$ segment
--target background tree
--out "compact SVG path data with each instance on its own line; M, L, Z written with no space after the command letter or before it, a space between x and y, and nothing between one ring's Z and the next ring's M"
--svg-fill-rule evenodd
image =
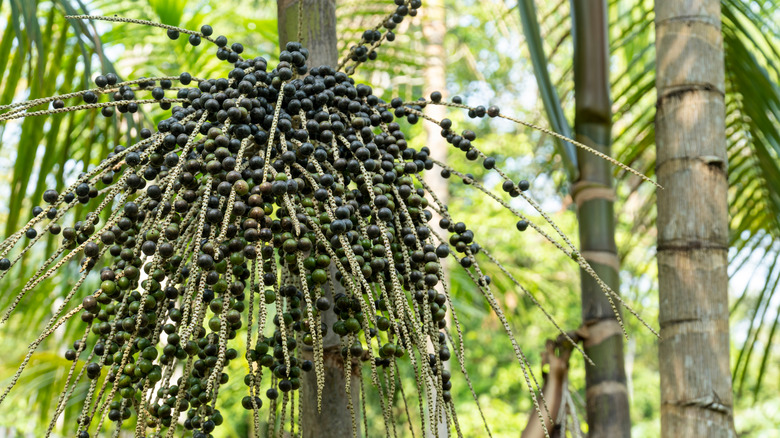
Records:
M586 369L586 395L589 431L589 437L630 437L630 419L624 362L622 333L616 317L612 298L599 293L600 287L583 272L581 276L583 325L586 330L584 342L585 351L597 365ZM611 141L612 119L609 80L609 50L607 8L606 1L576 2L572 3L574 62L575 131L577 140L589 145L611 157ZM615 215L613 205L615 198L610 169L597 161L595 156L577 151L579 178L572 188L572 198L577 206L582 255L613 290L620 291L619 271L620 267L615 240Z
M591 436L630 436L631 425L623 353L623 342L621 329L615 314L612 298L604 295L598 285L584 270L581 274L581 293L582 325L584 329L584 349L597 365L586 368L586 392L588 425ZM609 52L607 6L605 1L591 2L572 2L571 16L574 51L574 85L575 113L574 128L576 139L610 156L612 119L609 83ZM578 151L574 157L570 153L571 146L561 143L562 157L575 171L568 172L572 183L571 194L578 211L580 244L582 255L613 290L619 291L619 276L620 264L615 243L614 193L611 170L598 161L598 157ZM529 44L536 77L541 89L548 118L557 131L565 135L570 129L547 71L547 59L542 48L539 28L536 22L536 10L532 0L521 1L519 10L523 19L524 33Z
M423 96L430 96L434 93L441 93L443 99L447 99L446 54L444 43L446 32L446 16L444 0L428 0L421 9L422 31L425 47L426 63L423 73L424 79ZM441 135L439 127L430 123L424 125L426 145L430 150L433 158L444 163L448 162L447 140ZM450 200L448 182L431 173L427 173L424 177L427 184L438 194L441 202L448 204ZM433 105L425 108L423 113L436 120L441 120L447 117L446 107ZM441 419L437 424L437 429L429 434L430 437L447 437L447 427ZM438 215L434 215L431 222L440 234L447 231L438 225L442 217ZM442 266L444 280L449 283L450 275L450 265L445 262ZM440 285L438 291L443 292Z

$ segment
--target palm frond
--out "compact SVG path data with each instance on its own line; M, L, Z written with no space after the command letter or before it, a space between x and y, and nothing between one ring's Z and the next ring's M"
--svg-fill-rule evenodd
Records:
M735 119L735 133L729 148L732 175L731 186L732 246L743 247L755 238L769 241L769 246L759 264L768 267L765 281L749 315L749 328L747 337L734 366L735 388L738 394L746 389L749 375L753 381L752 394L756 399L765 374L777 325L777 315L772 320L767 317L779 313L774 298L778 285L777 265L780 253L777 248L777 240L780 235L780 154L780 88L777 84L780 55L774 47L780 38L776 25L770 16L754 12L742 2L731 0L723 10L723 30L727 77L727 91L733 100L732 113ZM751 361L752 353L757 345L763 345L757 365Z
M552 84L547 67L548 63L543 46L541 33L537 19L537 15L533 0L520 0L518 4L522 21L523 30L533 65L534 71L546 112L554 131L568 138L572 138L571 128L564 114L556 88ZM567 172L571 181L575 181L577 177L577 160L574 146L567 142L558 142L559 152L564 161Z

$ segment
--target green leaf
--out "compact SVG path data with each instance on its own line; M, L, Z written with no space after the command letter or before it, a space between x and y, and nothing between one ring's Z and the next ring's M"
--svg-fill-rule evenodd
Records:
M183 17L184 10L188 2L185 0L147 0L155 13L159 18L161 23L176 26L180 26L182 15Z
M534 4L532 0L519 0L518 4L526 42L530 52L532 62L539 89L549 121L554 131L568 138L572 138L572 131L562 109L556 88L552 84L547 68L548 62L545 54ZM577 181L577 158L574 146L567 142L555 141L564 163L570 181Z
M13 26L6 26L5 30L3 31L2 38L0 41L0 81L2 80L4 73L6 69L14 39L13 34ZM10 22L11 16L6 19Z
M38 64L42 66L45 65L45 55L46 53L40 26L36 15L38 3L37 0L11 0L17 2L19 10L21 11L25 26L24 30L28 38L28 43L34 43L36 48ZM42 85L43 79L43 73L40 68L36 73L36 78Z

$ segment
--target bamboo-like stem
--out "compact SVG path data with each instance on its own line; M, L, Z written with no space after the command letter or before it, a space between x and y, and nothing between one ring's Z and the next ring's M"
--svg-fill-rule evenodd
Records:
M727 153L725 135L724 72L723 38L721 32L720 2L716 0L656 0L656 29L657 101L656 128L658 181L669 189L658 193L657 206L660 341L659 356L661 395L661 437L687 436L735 437L729 351L728 262L728 208Z
M590 336L584 343L585 352L597 365L586 367L586 401L590 437L629 437L631 425L623 355L623 342L612 303L606 299L599 286L587 272L581 271L581 284L582 322ZM575 128L576 140L609 157L611 146L611 104L609 84L609 62L607 4L603 0L590 2L571 2L574 44L575 112ZM573 185L572 196L578 208L579 230L581 254L605 283L615 292L619 291L619 264L615 239L614 194L611 169L607 162L582 149L577 149L579 178Z

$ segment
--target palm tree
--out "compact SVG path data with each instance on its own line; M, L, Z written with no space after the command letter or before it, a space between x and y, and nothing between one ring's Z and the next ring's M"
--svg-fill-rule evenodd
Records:
M581 277L582 324L585 330L584 351L597 364L586 368L586 406L590 435L596 437L630 436L631 427L624 361L622 332L611 297L606 296L598 284L583 270ZM577 140L610 156L612 118L608 70L609 51L606 1L590 2L572 2L572 25L574 45L574 59L575 131ZM569 170L569 176L572 183L572 196L578 211L581 254L613 291L619 291L619 262L615 241L614 191L612 187L612 175L607 163L590 153L580 150L573 156L570 151L570 145L561 144L562 154L570 168L576 168L576 172ZM533 1L527 0L519 3L526 38L529 42L535 74L540 85L549 120L559 133L566 135L570 129L546 69L548 64L543 51Z
M658 214L659 320L661 331L659 358L661 370L662 436L703 436L726 437L735 436L733 421L733 397L729 364L728 287L728 205L727 156L725 136L725 89L722 36L720 26L720 3L714 0L686 2L661 0L656 2L657 73L656 84L658 98L656 119L657 171L659 183L666 188L658 193Z
M629 437L631 427L623 352L623 339L612 301L586 273L581 272L583 325L588 331L584 341L585 351L597 365L586 369L586 405L590 437ZM606 0L587 2L572 2L574 61L575 132L577 139L610 156L612 119L609 80L609 51L607 9ZM619 290L619 262L615 240L614 191L612 187L612 175L608 164L592 154L579 150L577 158L579 178L573 185L572 196L578 210L580 242L582 253L604 281L615 291Z
M352 429L356 417L349 412L356 412L360 405L359 390L360 376L350 370L350 381L346 382L345 361L341 355L341 345L339 337L331 329L323 340L324 385L320 394L318 387L318 377L312 373L305 374L302 384L302 429L305 437L313 437L334 438L344 436L345 431ZM277 0L279 39L280 47L283 51L287 42L298 40L299 34L303 44L310 49L312 66L327 65L335 67L338 63L336 20L336 6L334 0L299 0L295 1ZM323 322L331 327L338 317L332 309L323 314ZM335 294L343 291L343 286L337 281L333 281L335 292L326 287L325 296L332 300ZM332 267L330 275L335 275L336 270ZM310 360L313 360L312 352L308 352ZM303 31L299 30L299 24L303 24ZM347 394L348 382L351 392Z

